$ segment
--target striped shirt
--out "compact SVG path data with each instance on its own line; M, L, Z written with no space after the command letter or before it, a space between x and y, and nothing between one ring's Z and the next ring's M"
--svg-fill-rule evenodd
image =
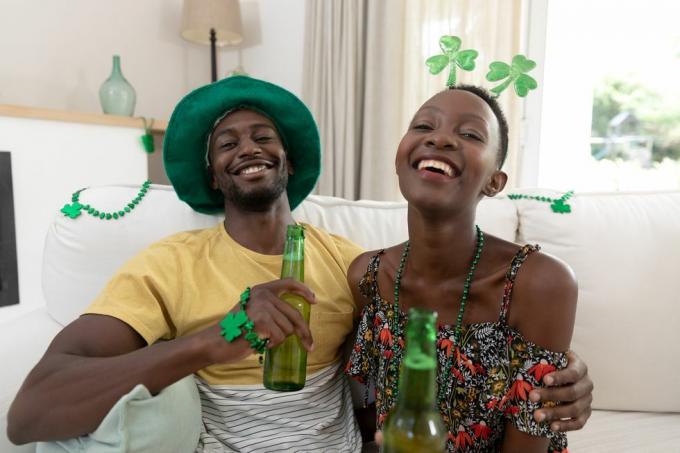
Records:
M307 377L304 389L294 392L277 392L266 389L261 385L210 385L197 376L196 381L201 399L203 423L197 452L207 453L238 452L311 452L340 453L361 451L361 437L354 415L349 385L337 363Z

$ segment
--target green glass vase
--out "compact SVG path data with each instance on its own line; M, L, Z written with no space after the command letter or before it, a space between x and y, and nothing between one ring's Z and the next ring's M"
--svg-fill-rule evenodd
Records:
M136 101L136 92L130 83L126 80L121 71L120 58L118 55L113 55L113 66L111 74L107 80L101 86L99 92L100 102L104 113L113 115L132 116L134 112Z

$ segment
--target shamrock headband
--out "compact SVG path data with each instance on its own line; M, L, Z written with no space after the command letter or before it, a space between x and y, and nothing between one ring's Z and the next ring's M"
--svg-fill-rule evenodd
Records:
M506 79L502 82L489 90L497 97L512 84L515 92L520 97L524 97L532 90L537 88L538 84L536 80L527 73L536 67L536 63L523 55L519 54L513 57L510 64L499 61L492 62L489 66L489 71L486 75L486 79L491 82L496 82ZM458 36L445 35L440 38L439 42L442 53L431 57L426 60L430 73L436 75L449 66L449 75L447 81L447 87L454 87L456 83L456 72L457 68L467 71L475 70L475 60L479 53L473 49L461 50L462 42Z

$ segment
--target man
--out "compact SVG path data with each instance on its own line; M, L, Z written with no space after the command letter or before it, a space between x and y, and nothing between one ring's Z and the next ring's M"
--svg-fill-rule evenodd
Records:
M224 211L226 220L213 228L178 234L154 244L124 265L85 313L56 336L43 358L30 373L10 409L8 435L14 443L72 438L94 431L119 399L141 383L154 395L187 375L195 374L203 413L198 451L294 451L299 448L314 451L359 451L361 442L346 381L340 377L340 347L352 329L355 307L346 280L347 267L362 250L348 241L311 226L306 227L306 284L278 279L286 227L294 221L290 212L312 191L320 172L319 134L311 114L299 99L280 87L248 77L232 77L198 89L186 96L173 111L164 142L165 168L179 197L198 212ZM282 342L288 335L297 334L309 352L306 389L292 393L269 392L262 387L262 369L248 341L242 336L230 342L221 336L220 321L228 311L240 311L239 298L246 287L252 287L245 311L260 339L267 339L269 348ZM576 383L566 387L540 390L543 398L574 402L543 411L548 419L566 419L563 429L579 428L589 416L591 386L583 364L576 358L567 369L553 374L555 384ZM278 296L284 292L295 292L314 304L310 326Z

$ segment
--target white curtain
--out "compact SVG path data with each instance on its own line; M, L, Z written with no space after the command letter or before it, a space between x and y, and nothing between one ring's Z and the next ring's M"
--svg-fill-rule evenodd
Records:
M362 108L364 100L364 92L365 6L364 0L348 0L324 1L308 0L307 4L305 62L303 86L303 97L317 121L320 131L322 151L322 172L316 192L320 194L355 199L359 196L359 173L362 131Z
M439 36L450 34L461 37L464 48L479 50L476 68L473 72L458 70L458 81L491 87L485 79L489 63L498 60L507 62L522 49L523 12L521 0L308 0L307 9L305 88L303 95L319 123L324 155L324 166L318 193L343 197L383 200L401 200L394 168L394 156L398 144L412 116L420 105L431 96L445 88L446 71L437 76L429 74L424 62L429 57L440 53ZM504 169L510 176L509 188L517 179L520 160L519 135L522 101L509 89L498 98L508 118L510 129L509 153Z

